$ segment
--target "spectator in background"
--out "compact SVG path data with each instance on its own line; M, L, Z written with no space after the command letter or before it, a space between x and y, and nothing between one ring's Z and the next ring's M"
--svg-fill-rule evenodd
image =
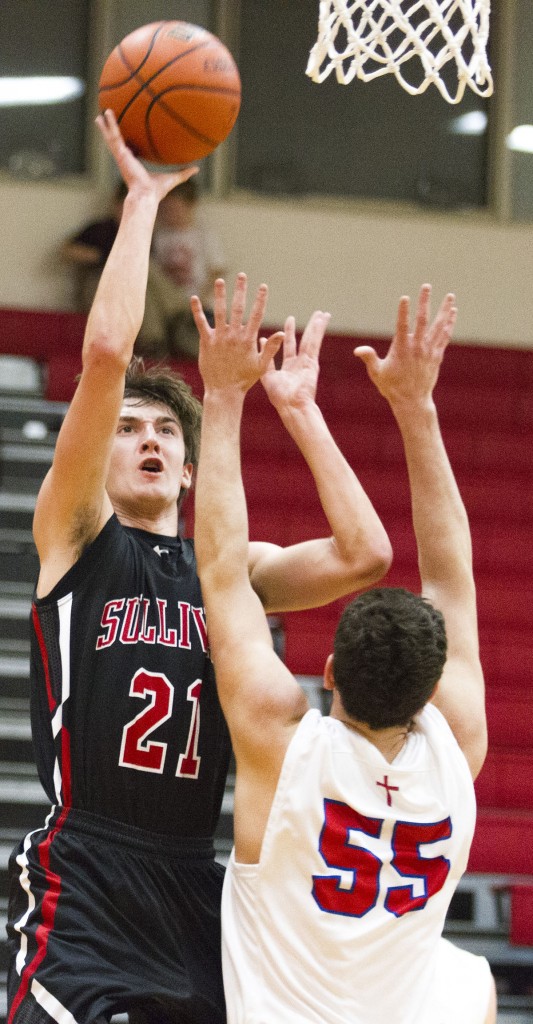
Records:
M219 277L224 277L226 272L225 259L220 241L213 230L208 226L199 209L198 182L190 179L175 187L160 203L153 237L152 256L175 286L186 291L188 296L199 295L208 320L212 320L214 281ZM187 313L182 319L185 331L197 331L188 306Z
M212 306L212 291L215 278L224 271L220 245L197 214L198 195L196 187L184 191L180 185L167 199L156 226L149 267L145 312L142 325L135 344L135 354L158 359L169 357L196 358L198 353L198 333L190 311L189 300L193 293L200 294L207 310ZM62 258L76 269L76 307L83 312L89 312L103 268L113 245L122 213L126 190L122 180L115 189L109 214L87 224L64 242L61 248Z
M63 259L75 268L76 274L75 303L78 309L83 312L89 312L102 271L113 245L122 213L123 203L127 190L124 182L120 181L115 188L108 216L88 223L79 231L65 240L61 246L60 253Z

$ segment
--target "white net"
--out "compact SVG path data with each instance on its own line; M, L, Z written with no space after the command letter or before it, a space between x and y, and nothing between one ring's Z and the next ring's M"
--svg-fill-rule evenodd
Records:
M490 9L490 0L320 0L318 38L310 53L306 74L314 81L320 83L334 70L339 83L347 84L356 78L367 81L388 73L394 74L404 89L412 95L424 92L433 83L448 102L456 104L461 100L467 85L480 96L489 97L494 89L487 53Z

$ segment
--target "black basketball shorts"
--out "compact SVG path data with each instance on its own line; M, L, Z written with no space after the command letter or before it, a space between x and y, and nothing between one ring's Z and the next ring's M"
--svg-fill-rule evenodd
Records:
M220 906L224 868L215 861L212 841L175 839L150 833L78 810L54 807L44 827L29 834L11 854L8 935L11 956L8 978L8 1024L50 1024L50 1020L81 1024L109 1019L113 1013L138 1012L139 1018L169 1024L225 1024L220 942Z

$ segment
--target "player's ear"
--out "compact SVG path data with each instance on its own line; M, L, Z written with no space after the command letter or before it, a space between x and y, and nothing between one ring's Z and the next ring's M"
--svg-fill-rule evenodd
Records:
M440 679L435 685L431 694L428 700L428 702L434 701L438 693L439 688L440 684Z
M333 654L330 654L327 658L324 670L324 689L331 691L335 690L335 682L333 668Z
M181 488L187 490L191 487L193 478L194 468L193 464L189 462L184 464L181 483Z

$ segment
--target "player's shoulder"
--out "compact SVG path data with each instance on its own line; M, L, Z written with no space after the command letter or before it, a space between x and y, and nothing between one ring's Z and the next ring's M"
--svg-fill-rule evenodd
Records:
M453 732L445 716L433 703L429 702L416 717L416 727L431 741L436 741L448 746L459 747Z
M435 704L428 702L423 708L417 716L417 721L426 728L442 729L445 731L452 732L445 717Z
M428 703L416 718L416 727L423 735L435 764L441 765L442 770L450 776L455 773L462 779L467 776L471 782L470 770L464 753L448 721L441 711L433 703Z
M317 707L307 707L299 720L293 736L291 746L302 748L308 748L311 753L320 741L328 743L334 738L336 730L336 722L328 715L323 715Z

